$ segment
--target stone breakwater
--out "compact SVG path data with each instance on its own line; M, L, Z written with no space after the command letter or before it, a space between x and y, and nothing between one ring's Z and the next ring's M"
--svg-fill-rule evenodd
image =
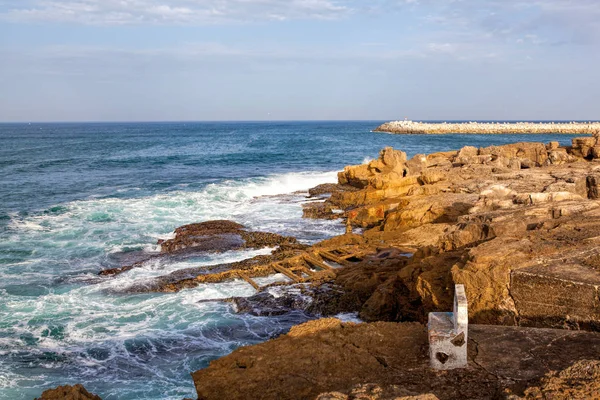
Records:
M574 122L562 123L548 122L534 123L530 122L502 123L493 122L439 123L430 123L407 121L391 121L378 127L373 131L400 134L591 134L600 133L600 122Z

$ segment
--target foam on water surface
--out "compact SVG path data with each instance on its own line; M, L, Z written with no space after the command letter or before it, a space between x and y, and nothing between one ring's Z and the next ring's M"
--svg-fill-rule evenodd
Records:
M303 220L301 206L307 194L294 192L335 180L335 172L327 173L295 173L209 184L199 191L181 191L136 198L95 198L63 204L38 213L23 215L11 214L7 237L0 248L9 250L9 257L2 255L2 294L0 302L0 353L4 361L0 365L0 398L30 398L39 395L42 389L60 384L82 383L107 399L178 399L195 394L189 373L242 345L260 342L286 331L292 325L308 319L299 311L277 318L256 317L234 314L229 304L217 301L235 296L251 296L256 291L243 280L201 286L170 294L127 294L127 288L181 269L238 261L261 254L268 254L272 249L207 254L182 261L149 260L140 267L112 278L98 278L96 274L131 252L142 251L149 255L160 251L155 240L170 237L174 228L188 223L217 219L236 220L251 229L293 235L307 243L340 233L344 229L338 222ZM256 279L262 285L287 279L280 274Z

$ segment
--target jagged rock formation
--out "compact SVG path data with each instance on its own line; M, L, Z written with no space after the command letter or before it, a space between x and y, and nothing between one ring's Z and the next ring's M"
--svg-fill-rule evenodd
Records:
M600 180L600 163L595 163L597 138L573 139L573 146L562 148L556 144L522 143L484 148L466 147L458 151L416 156L410 160L401 152L388 148L383 150L379 159L365 165L346 167L339 177L339 184L355 186L356 191L334 191L326 203L331 209L341 209L351 224L369 229L361 237L351 239L364 245L411 248L416 252L410 259L387 257L383 260L369 259L338 272L335 282L349 292L354 292L361 306L361 317L369 321L382 320L394 321L413 320L423 321L427 312L447 309L450 303L450 289L454 283L466 284L472 322L515 325L600 330L600 250L595 244L600 236L600 207L597 184Z
M473 122L461 123L428 123L408 121L391 121L378 127L373 131L380 132L403 134L512 134L593 134L600 131L600 123L596 122L544 123L532 123L528 122L506 123Z

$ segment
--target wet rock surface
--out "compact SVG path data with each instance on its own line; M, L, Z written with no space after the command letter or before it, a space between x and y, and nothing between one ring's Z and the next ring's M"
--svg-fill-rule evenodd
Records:
M214 251L219 252L244 248L256 248L275 247L281 244L291 244L296 243L296 239L292 237L286 237L272 233L247 231L243 226L234 222L225 220L221 221L210 221L182 226L175 230L175 237L160 243L162 253L172 254L183 251Z
M249 297L237 297L230 300L234 306L234 310L239 313L246 313L258 316L268 316L281 315L293 311L302 311L312 316L330 316L345 312L353 311L356 306L353 302L347 302L344 291L339 287L329 282L321 284L300 284L285 286L275 286Z
M225 220L215 220L181 226L174 231L174 238L166 240L160 240L161 253L143 258L138 254L138 261L122 267L107 269L100 272L100 276L110 276L119 274L141 266L150 260L170 258L174 260L181 260L205 253L212 252L221 252L245 249L257 249L281 246L285 248L304 248L294 237L287 237L272 233L247 231L244 226L234 222Z
M162 292L166 293L175 292L188 288L192 288L204 283L219 282L221 276L223 280L240 278L237 276L229 277L229 272L237 270L254 270L259 269L263 266L273 262L280 261L298 254L304 246L293 246L293 248L288 250L275 251L269 255L261 255L257 256L237 262L181 269L166 275L161 276L152 280L139 283L128 288L127 291L132 293L155 292ZM264 268L264 274L258 274L261 276L267 276L273 273L270 269Z

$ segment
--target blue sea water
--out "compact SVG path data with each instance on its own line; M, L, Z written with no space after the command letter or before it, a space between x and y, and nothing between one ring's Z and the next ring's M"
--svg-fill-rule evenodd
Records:
M104 399L178 399L195 396L190 373L243 345L261 342L287 331L290 326L309 319L300 313L268 318L234 314L227 304L202 300L252 295L253 289L241 281L209 285L172 294L127 294L127 287L182 268L239 260L269 251L235 251L172 263L152 262L115 278L97 278L97 271L121 265L133 251L157 252L156 239L166 238L178 225L214 219L232 219L254 229L296 236L307 244L344 232L338 222L303 220L301 206L307 189L318 184L335 181L337 171L350 164L358 164L375 157L385 145L401 149L411 155L459 148L465 145L484 146L521 141L559 141L567 145L572 137L561 135L442 135L394 135L370 132L383 121L354 122L114 123L64 124L0 124L0 399L32 399L46 389L62 384L81 383Z

